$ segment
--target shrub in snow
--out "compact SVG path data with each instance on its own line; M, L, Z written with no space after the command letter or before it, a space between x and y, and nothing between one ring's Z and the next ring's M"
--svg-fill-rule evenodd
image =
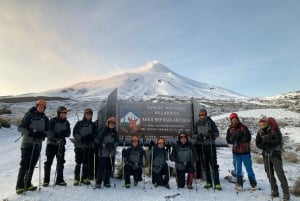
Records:
M291 193L296 196L300 196L300 176L296 181L292 189Z
M284 152L283 159L288 162L294 163L298 163L299 160L298 157L296 153L288 152Z
M12 111L6 107L2 108L0 110L0 115L3 114L12 114Z
M263 159L262 155L254 154L252 154L252 158L255 163L259 164L263 164Z
M10 126L11 126L9 122L6 118L0 117L0 123L1 127L10 128Z

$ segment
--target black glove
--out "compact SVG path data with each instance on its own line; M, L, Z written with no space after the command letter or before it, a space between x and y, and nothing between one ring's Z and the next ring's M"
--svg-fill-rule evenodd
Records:
M152 140L151 139L149 146L150 151L155 145L154 141Z
M270 142L272 140L272 136L270 135L263 135L262 137L262 141L265 142Z
M42 132L43 131L38 131L35 129L30 129L28 135L28 136L38 139L42 139L46 137L46 133Z
M69 134L67 130L64 130L62 131L58 134L62 137L68 137Z
M109 143L105 144L105 147L109 149L113 149L115 147L114 144L115 143Z
M37 130L35 129L29 129L28 132L28 136L33 137L35 137Z
M197 140L201 142L203 141L204 137L202 133L201 132L198 136L197 134Z
M167 152L170 152L171 148L171 144L169 142L165 145Z
M208 132L208 137L210 138L214 138L214 133L211 131Z
M91 135L85 135L87 136L83 136L82 135L81 140L83 143L88 143L93 141L93 136Z

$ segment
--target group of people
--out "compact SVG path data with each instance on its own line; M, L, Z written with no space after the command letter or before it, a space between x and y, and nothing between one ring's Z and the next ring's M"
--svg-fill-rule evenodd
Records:
M189 189L193 188L192 184L195 176L199 177L203 166L206 182L203 188L213 188L217 190L222 190L219 177L219 166L217 162L217 155L215 141L219 135L219 131L215 123L208 115L206 109L200 109L199 118L194 127L194 133L189 137L185 131L178 131L178 141L170 146L166 146L165 138L159 137L155 143L151 143L150 162L152 182L155 187L162 186L169 188L170 175L172 170L169 166L168 161L175 162L177 188L183 188L186 184ZM38 100L35 107L31 108L22 119L19 129L23 136L21 146L21 159L16 188L17 194L38 189L31 182L34 168L39 159L43 140L47 138L46 154L47 158L44 164L44 176L43 187L49 186L51 166L55 156L57 160L57 164L54 181L56 185L66 185L63 175L66 138L71 135L70 123L67 119L67 108L62 106L57 109L57 116L49 120L45 114L46 100ZM74 179L73 185L85 184L89 185L91 179L95 178L95 188L111 187L110 178L113 177L116 149L119 144L119 138L116 128L116 119L112 116L108 118L105 126L100 128L92 121L93 111L88 107L84 112L83 120L78 120L73 129L75 158ZM258 148L263 150L262 154L266 173L269 179L272 197L278 197L279 193L274 174L274 170L280 180L283 193L283 200L286 201L290 199L287 180L284 173L281 156L282 144L282 135L279 128L274 119L263 116L259 120L259 128L255 141ZM242 191L244 182L242 170L242 164L244 164L252 191L256 189L257 183L252 166L251 153L251 134L249 130L240 120L237 113L230 113L230 125L227 131L226 140L232 147L234 172L236 176L235 191ZM144 147L140 145L139 135L132 135L130 146L122 151L123 173L126 189L131 187L130 175L133 175L133 183L135 187L141 181L144 170L146 154Z

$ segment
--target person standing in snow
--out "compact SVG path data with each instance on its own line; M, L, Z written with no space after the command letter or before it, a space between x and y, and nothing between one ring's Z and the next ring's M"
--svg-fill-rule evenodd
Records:
M52 163L55 156L57 160L55 184L63 186L67 185L67 184L64 180L63 176L63 172L65 160L65 148L66 140L65 138L70 136L71 131L69 122L67 119L67 108L63 106L59 106L57 110L57 116L51 119L49 128L50 130L47 137L47 142L46 153L47 159L45 163L44 164L44 179L43 186L45 187L49 186L50 180L50 175Z
M92 149L94 145L94 139L96 135L96 127L93 121L92 120L93 113L92 109L88 108L84 110L84 115L82 120L77 122L74 127L73 130L74 141L75 149L74 148L75 154L75 161L76 163L74 173L74 181L73 185L77 187L80 183L80 181L84 184L89 185L90 183L89 178L88 180L89 164L89 157ZM80 179L81 166L82 164L82 172L81 177Z
M107 187L111 187L110 181L110 177L112 177L114 173L113 174L115 160L116 150L117 147L119 143L119 138L118 134L116 130L116 121L115 117L109 117L106 122L106 127L100 129L99 133L96 138L95 142L98 148L99 163L98 166L98 172L96 180L96 188L101 188L102 181L104 181L104 186Z
M207 110L205 109L200 109L199 114L199 119L196 123L194 130L196 133L193 137L195 138L196 142L196 148L199 158L202 158L202 163L204 164L204 168L206 175L206 183L204 187L205 188L209 188L213 187L212 184L212 178L213 176L214 184L214 188L218 190L222 190L222 188L220 184L219 175L219 166L217 163L217 155L216 151L215 140L219 135L219 131L214 121L208 116L207 115ZM210 167L212 168L212 172L211 173Z
M177 184L178 188L184 188L185 184L186 183L188 188L190 189L194 188L192 186L194 174L194 170L193 165L194 163L197 159L197 155L196 151L194 147L188 140L187 135L184 131L180 131L178 135L178 140L174 146L171 154L170 159L175 162L176 171L177 175ZM187 181L188 182L185 182L185 173L187 173L188 174Z
M283 167L281 155L282 151L282 134L276 122L276 125L272 125L270 119L263 115L259 120L259 126L260 128L256 136L256 145L258 148L263 150L262 154L264 163L265 171L267 174L271 187L271 197L279 197L278 187L276 181L274 174L274 168L279 181L280 181L283 193L283 201L290 201L290 196L288 187L288 183L284 172Z
M169 179L169 171L170 171L166 161L169 159L168 154L169 154L165 146L165 139L161 137L157 139L157 145L154 145L154 147L152 147L152 152L151 159L152 159L151 163L152 179L152 183L153 183L155 187L160 186L164 186L167 188L169 188L169 183L168 185Z
M28 190L29 191L33 191L37 189L37 186L33 186L31 182L35 166L39 158L42 147L42 143L44 140L49 129L49 121L48 117L44 114L46 107L46 100L41 99L36 102L36 107L32 107L25 115L22 120L18 130L22 134L21 155L20 167L19 170L16 187L16 193L19 194L23 193Z
M125 187L130 189L130 176L133 175L134 182L134 186L137 186L139 181L142 181L142 169L144 165L143 161L143 157L146 158L146 154L144 150L139 144L139 139L137 135L133 135L131 138L131 146L128 148L123 150L122 152L122 156L124 159L124 164L125 162L124 169Z
M252 166L251 151L250 147L251 139L251 134L247 127L241 123L237 114L238 113L231 113L230 116L231 124L227 131L226 139L228 144L232 144L232 148L233 156L235 159L235 167L237 178L237 180L235 188L236 191L242 191L243 189L243 184L242 163L243 163L246 169L251 187L252 191L256 189L257 182L255 176Z

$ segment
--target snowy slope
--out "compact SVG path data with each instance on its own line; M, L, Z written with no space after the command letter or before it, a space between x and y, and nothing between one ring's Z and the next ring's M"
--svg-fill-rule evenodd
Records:
M228 170L232 169L232 157L230 148L218 148L218 162L220 166L220 177L223 190L219 191L207 190L203 188L204 182L199 180L193 185L198 189L189 190L185 188L178 191L174 177L172 177L170 183L171 189L159 188L154 188L149 177L146 177L145 191L143 188L143 181L138 186L127 189L123 187L124 182L120 180L116 180L116 188L107 189L105 188L95 190L91 187L84 186L72 187L74 164L75 166L73 146L68 140L66 147L66 161L64 173L68 186L64 187L54 187L42 188L40 192L27 192L26 195L15 195L15 185L19 166L20 154L20 141L14 143L14 140L18 138L19 134L16 127L14 126L9 129L4 128L0 129L0 149L2 154L0 154L0 201L6 199L10 201L35 201L39 200L56 201L65 201L69 200L76 201L101 201L132 200L155 201L166 200L163 196L180 193L180 195L170 200L183 200L190 201L195 200L220 201L245 200L249 201L266 200L270 200L270 190L267 178L262 164L254 164L254 171L255 171L259 187L263 189L252 193L247 191L236 194L233 188L233 184L229 183L222 178L228 174ZM265 114L269 116L273 116L278 119L283 119L288 118L294 121L300 120L299 114L293 112L289 112L279 109L269 109L265 110L256 110L242 111L238 112L241 117L251 117L256 118L261 114ZM298 171L300 167L300 164L285 163L284 167L291 187L294 181L299 175ZM72 127L77 120L76 114L72 111L67 115ZM296 139L299 134L298 130L292 130L298 127L291 127L291 133L292 139ZM38 168L36 168L33 179L33 184L38 185ZM214 116L213 119L218 120L223 118L227 118L229 114ZM45 160L45 145L44 143L41 158L43 164ZM56 164L55 159L52 167L51 184L53 180L54 169ZM299 198L292 196L292 200L300 200ZM249 187L248 181L246 181L245 188ZM273 201L278 201L281 199L277 198ZM29 106L25 103L24 107Z
M160 95L170 96L189 97L200 97L210 99L229 99L244 98L244 96L223 88L192 80L179 75L173 72L165 66L158 62L154 61L147 64L142 68L136 71L137 72L123 74L100 80L80 83L67 87L52 90L41 93L35 94L36 95L56 96L74 98L105 98L110 92L116 88L118 88L118 93L121 99L126 99L131 97L135 97L135 99L147 99L156 97Z

